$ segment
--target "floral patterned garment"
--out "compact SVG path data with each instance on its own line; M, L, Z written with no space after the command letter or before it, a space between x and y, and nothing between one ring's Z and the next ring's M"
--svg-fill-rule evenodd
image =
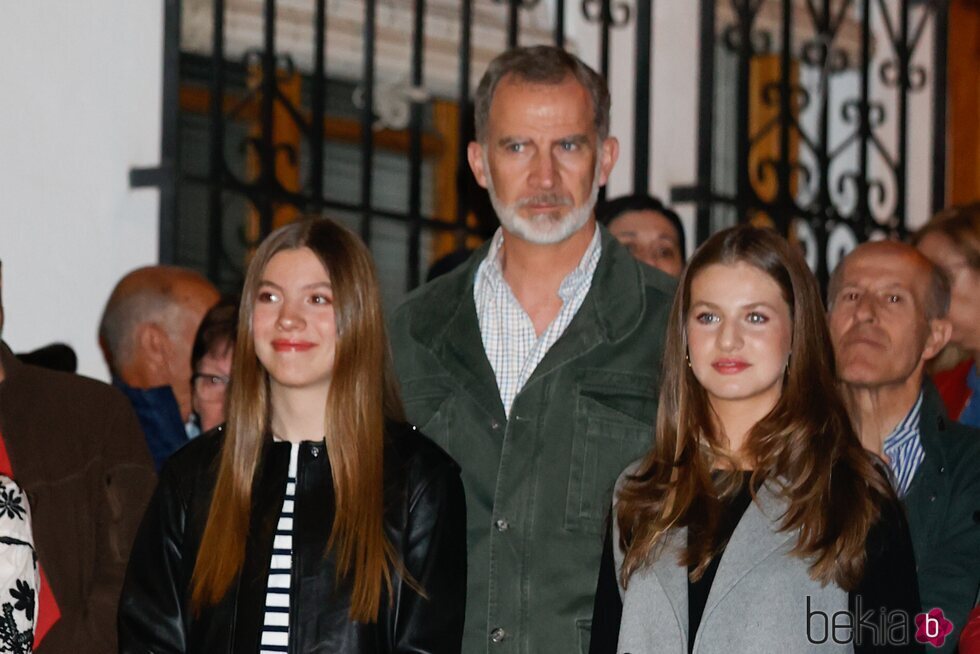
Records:
M23 654L33 651L34 628L37 617L36 600L39 583L37 560L32 538L30 510L26 496L20 487L7 476L0 475L0 654Z

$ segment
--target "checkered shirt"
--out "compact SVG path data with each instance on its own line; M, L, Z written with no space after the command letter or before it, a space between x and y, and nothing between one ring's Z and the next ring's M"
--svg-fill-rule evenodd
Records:
M504 409L508 417L514 399L547 352L564 332L576 314L588 292L601 254L600 230L596 227L594 235L578 266L565 277L559 287L558 294L563 304L558 314L541 335L537 336L531 319L516 298L503 276L500 258L503 241L502 229L497 229L486 257L479 267L474 281L474 298L481 335L487 357L494 372Z
M924 458L925 454L920 438L920 417L924 394L920 393L917 400L907 415L884 440L883 449L889 460L889 467L892 473L894 486L899 496L904 497L908 491L915 473Z

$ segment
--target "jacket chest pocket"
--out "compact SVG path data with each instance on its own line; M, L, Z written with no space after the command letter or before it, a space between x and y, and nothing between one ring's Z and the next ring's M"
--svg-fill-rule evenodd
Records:
M408 380L402 385L403 402L407 419L423 433L446 451L450 451L451 431L451 416L454 403L454 395L448 383L448 377L437 376Z
M612 490L617 477L627 465L640 457L652 446L656 401L653 390L655 379L650 375L600 372L597 377L579 385L574 412L574 424L564 527L573 531L601 534L610 507Z

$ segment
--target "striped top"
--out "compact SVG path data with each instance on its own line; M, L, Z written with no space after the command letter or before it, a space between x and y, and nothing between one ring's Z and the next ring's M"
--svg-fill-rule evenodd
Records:
M290 591L292 564L292 540L294 503L296 488L299 443L292 443L291 448L285 495L281 512L276 529L271 557L260 649L260 654L288 653L289 631Z
M920 417L924 394L920 393L917 400L907 415L884 440L883 447L884 453L888 458L895 488L899 497L904 497L908 491L915 473L924 458L925 454L920 438Z
M495 375L503 406L508 417L515 398L542 359L568 327L587 295L601 254L600 230L596 227L593 237L580 262L561 282L558 293L563 303L558 314L539 337L529 316L514 295L503 274L500 258L503 241L502 229L498 228L486 257L479 267L474 282L474 298L479 326L487 358Z

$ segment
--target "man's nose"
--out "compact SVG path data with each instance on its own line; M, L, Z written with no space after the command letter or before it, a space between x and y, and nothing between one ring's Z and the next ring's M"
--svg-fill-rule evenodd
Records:
M857 301L855 307L855 318L862 322L871 322L876 319L877 309L875 298L870 294L865 293L860 296Z
M537 188L550 189L555 186L557 169L556 163L551 153L540 153L534 157L532 162L531 181L532 185Z

